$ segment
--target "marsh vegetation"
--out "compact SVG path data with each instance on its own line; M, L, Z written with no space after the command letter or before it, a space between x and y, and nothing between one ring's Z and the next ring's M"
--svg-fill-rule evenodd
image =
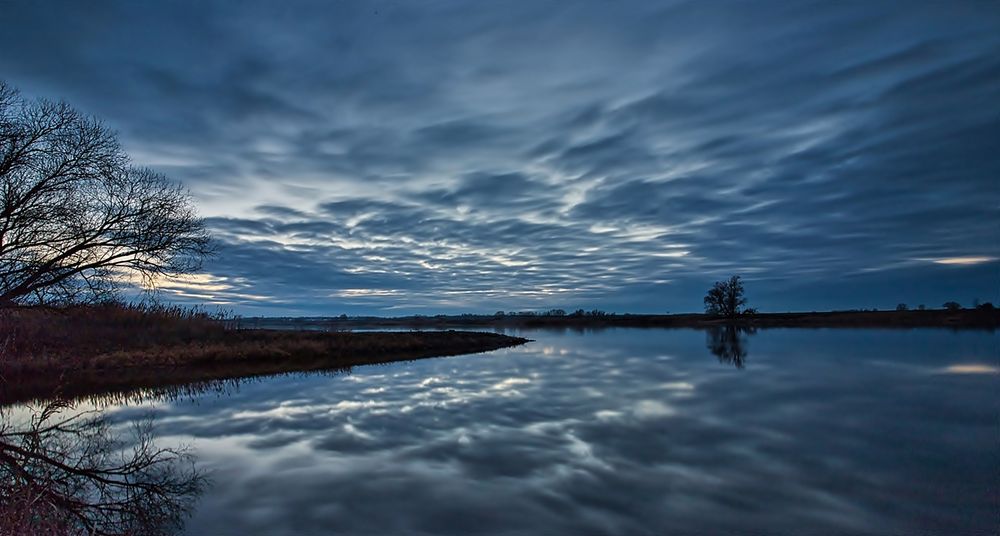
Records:
M51 310L40 308L0 310L0 376L8 381L0 396L0 403L60 393L75 395L303 370L339 369L355 365L480 352L523 343L527 340L493 333L454 331L422 332L345 332L233 329L232 323L197 310L168 306L108 304Z

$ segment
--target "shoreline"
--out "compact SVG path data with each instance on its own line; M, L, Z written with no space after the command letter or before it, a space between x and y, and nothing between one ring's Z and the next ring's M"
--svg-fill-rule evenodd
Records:
M40 360L1 367L0 406L54 398L75 399L101 395L122 396L134 391L178 388L190 384L219 382L288 373L325 371L342 372L356 366L481 353L526 344L528 339L486 332L454 331L337 333L262 330L230 331L226 340L118 351L97 355L68 366L61 366L52 360Z
M72 399L105 395L124 396L144 390L183 390L188 386L297 372L342 371L361 365L480 353L525 344L529 339L485 331L454 331L461 330L650 328L711 330L727 326L743 329L795 328L896 329L927 328L994 331L1000 324L1000 310L853 311L794 313L761 313L728 319L700 314L655 315L590 313L585 315L550 315L530 314L330 318L210 319L195 315L111 308L64 314L27 310L22 317L7 317L5 325L22 331L6 341L29 343L23 350L5 343L0 361L0 406L57 397ZM351 332L361 328L377 330Z

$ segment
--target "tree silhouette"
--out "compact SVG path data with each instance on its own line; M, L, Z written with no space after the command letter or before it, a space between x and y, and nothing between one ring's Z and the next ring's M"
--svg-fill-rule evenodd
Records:
M731 318L737 316L742 312L740 308L747 303L744 294L744 288L740 276L733 276L728 280L715 282L712 288L709 290L704 299L705 313L712 315L723 316Z
M210 239L186 191L153 170L132 166L113 132L98 120L80 113L64 103L27 100L11 87L0 81L0 306L37 303L84 302L102 300L125 280L136 277L145 286L154 286L159 277L191 272L199 268L202 257L210 252Z

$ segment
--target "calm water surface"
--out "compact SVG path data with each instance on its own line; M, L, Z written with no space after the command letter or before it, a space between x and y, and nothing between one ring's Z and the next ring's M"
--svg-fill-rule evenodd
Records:
M537 342L491 353L358 368L346 375L285 376L244 384L231 392L107 408L118 424L154 413L159 445L189 443L213 481L185 527L188 534L709 534L995 534L1000 514L1000 445L997 334L936 330L768 330L750 334L679 330L617 329L591 332L519 331Z

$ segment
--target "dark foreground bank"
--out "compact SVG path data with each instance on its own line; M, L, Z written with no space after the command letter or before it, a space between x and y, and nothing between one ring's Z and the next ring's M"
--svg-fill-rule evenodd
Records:
M60 396L68 398L287 372L345 369L357 365L484 352L525 343L526 339L491 333L463 331L388 332L336 332L256 330L235 330L210 315L178 308L114 305L66 310L26 310L4 311L0 315L0 404Z
M255 331L229 331L223 339L205 343L195 341L182 345L130 350L125 349L75 360L70 368L52 360L21 363L1 369L5 382L0 393L0 405L57 396L69 398L211 381L300 371L341 370L360 365L484 352L525 343L526 339L491 333L460 331L333 333L259 330Z

